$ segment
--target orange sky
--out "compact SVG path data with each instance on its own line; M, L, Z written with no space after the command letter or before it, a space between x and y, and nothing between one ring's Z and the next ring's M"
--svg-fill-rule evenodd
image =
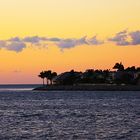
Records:
M131 65L140 66L140 15L140 0L73 0L27 0L0 0L0 19L1 17L0 28L1 33L0 36L0 84L30 83L41 83L41 79L36 76L43 70L51 69L59 73L65 71L73 69L80 71L91 68L105 69L107 68L111 69L116 62L122 62L126 67Z

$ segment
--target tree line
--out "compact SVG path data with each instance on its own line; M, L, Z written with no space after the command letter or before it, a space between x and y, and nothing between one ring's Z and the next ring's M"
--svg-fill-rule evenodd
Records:
M140 67L137 67L133 66L125 68L123 64L121 63L116 63L113 68L114 69L117 71L111 71L110 69L104 70L99 70L89 69L84 72L77 72L73 70L70 70L72 71L61 73L59 76L57 73L50 70L46 71L42 71L38 76L43 79L43 87L45 84L45 78L46 80L46 85L52 85L54 81L55 84L64 85L82 84L106 84L136 84L137 82L140 78Z
M57 73L55 72L53 72L50 70L46 71L39 72L41 73L38 75L38 76L43 79L43 87L45 84L45 78L46 80L46 84L48 85L53 83L53 78L57 76Z

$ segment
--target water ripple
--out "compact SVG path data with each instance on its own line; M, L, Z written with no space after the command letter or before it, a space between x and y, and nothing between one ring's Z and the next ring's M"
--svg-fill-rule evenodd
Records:
M65 140L104 140L139 140L140 136L140 96L139 92L46 92L48 93L40 92L33 92L21 91L23 92L7 91L3 92L0 92L0 140L9 140L7 139L16 140L22 139L45 140L54 140L58 139Z

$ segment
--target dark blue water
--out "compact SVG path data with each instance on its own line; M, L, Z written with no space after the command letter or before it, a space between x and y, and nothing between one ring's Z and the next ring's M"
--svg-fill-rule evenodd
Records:
M37 92L31 91L32 86L25 86L15 88L10 87L4 88L1 85L0 90L0 140L18 140L22 139L41 140L99 140L140 140L140 92L110 92L99 91L97 92L93 91L87 92L79 91L75 92L67 91L41 92Z

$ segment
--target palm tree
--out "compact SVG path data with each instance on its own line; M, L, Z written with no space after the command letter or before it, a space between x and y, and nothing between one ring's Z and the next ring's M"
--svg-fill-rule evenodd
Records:
M47 70L49 71L44 71L45 76L46 80L46 83L48 86L49 82L49 77L51 77L51 72L52 74L51 70Z
M43 79L43 85L44 87L44 82L45 74L43 70L41 73L40 71L40 74L38 76Z
M57 73L56 72L52 72L49 78L51 84L52 86L53 80L57 75Z
M123 71L124 69L124 67L122 63L116 63L114 67L113 68L113 69L117 69L119 71Z
M57 75L57 73L55 72L50 71L52 70L47 70L49 71L44 71L40 72L40 74L38 76L43 79L43 87L45 84L44 79L46 79L46 85L49 85L50 82L51 86L53 84L53 80Z

